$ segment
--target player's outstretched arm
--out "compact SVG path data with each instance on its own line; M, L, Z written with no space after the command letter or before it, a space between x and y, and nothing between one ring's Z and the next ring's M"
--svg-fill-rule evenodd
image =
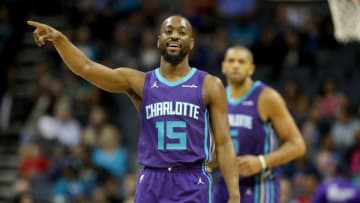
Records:
M39 47L43 46L47 41L52 42L60 56L71 71L92 83L93 84L102 89L113 92L124 92L138 95L142 95L142 88L145 77L145 73L129 68L121 68L113 69L97 63L89 59L82 51L72 44L66 36L54 28L45 24L33 21L28 21L29 25L34 27L35 29L33 33L34 40Z
M227 110L226 96L224 87L221 81L217 78L213 76L209 75L205 77L204 86L204 97L209 109L210 121L212 131L214 135L215 143L216 156L218 164L223 175L229 192L229 203L236 202L236 203L240 202L239 185L238 178L238 174L236 166L236 158L234 149L229 132L230 131L229 126Z
M300 132L287 108L285 103L282 97L276 91L271 88L266 88L261 94L259 98L259 111L262 115L263 119L269 120L272 124L280 139L282 143L278 149L271 153L265 156L265 160L267 167L273 167L281 165L293 160L304 155L306 151L305 144Z

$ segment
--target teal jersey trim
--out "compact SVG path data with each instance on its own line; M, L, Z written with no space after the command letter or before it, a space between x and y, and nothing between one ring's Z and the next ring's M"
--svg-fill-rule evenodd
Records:
M182 78L176 81L172 82L169 81L161 75L160 70L160 68L157 68L155 71L156 78L162 83L168 86L173 87L181 84L187 81L194 75L197 70L197 69L193 67L189 73Z
M238 99L233 99L231 96L231 91L229 86L227 87L226 88L227 99L230 104L235 106L239 104L248 98L261 83L260 81L255 81L251 87L246 94L241 97Z
M209 184L209 188L208 193L209 203L212 203L213 202L212 199L213 201L212 196L212 180L211 176L206 170L206 163L205 161L202 167L202 173L207 177Z
M205 113L205 117L204 120L205 124L204 129L204 146L205 158L206 160L204 161L208 161L209 159L209 149L211 147L207 145L210 145L210 141L208 139L209 134L208 131L209 133L208 122L209 122L208 117L208 112L206 109Z
M270 152L270 145L269 147L270 138L271 134L270 136L270 127L268 123L264 123L263 126L265 133L266 138L265 136L264 150L264 154L266 154Z
M202 171L203 173L207 178L209 182L209 192L208 190L209 196L209 203L212 203L212 180L211 175L207 173L206 168L206 164L209 159L209 156L210 140L208 140L209 132L208 124L209 122L208 116L208 112L206 109L205 113L205 117L204 122L205 122L204 131L204 144L205 160L202 167Z

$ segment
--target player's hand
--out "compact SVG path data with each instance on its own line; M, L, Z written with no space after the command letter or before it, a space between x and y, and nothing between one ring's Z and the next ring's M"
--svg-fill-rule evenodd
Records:
M33 33L33 37L37 45L40 47L44 45L46 41L48 41L52 42L58 38L61 34L61 33L52 27L45 24L33 21L27 21L28 25L35 27L35 29Z
M262 169L261 163L257 156L251 155L245 155L241 156L238 156L237 159L237 163L238 167L239 175L246 176L251 176L256 174L260 172Z

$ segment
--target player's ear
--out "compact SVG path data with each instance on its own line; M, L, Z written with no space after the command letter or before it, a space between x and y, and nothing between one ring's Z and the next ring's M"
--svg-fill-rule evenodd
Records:
M254 75L252 74L254 73L256 68L255 64L252 64L250 68L250 75Z
M221 66L221 71L224 75L225 73L225 63L226 62L222 61Z
M190 49L191 51L194 47L194 38L191 38L190 45Z

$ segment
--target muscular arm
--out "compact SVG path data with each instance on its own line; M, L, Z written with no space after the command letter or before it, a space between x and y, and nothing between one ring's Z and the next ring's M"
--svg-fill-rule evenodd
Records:
M137 84L144 80L145 74L139 71L128 68L122 68L112 69L105 66L92 61L86 56L76 47L63 35L61 34L53 43L56 49L65 63L71 71L89 81L98 87L105 90L115 92L126 92L128 91Z
M218 164L223 175L229 192L230 198L232 194L236 199L239 195L238 174L236 168L235 160L236 160L234 149L232 143L229 133L229 127L227 111L226 97L224 88L220 80L212 76L208 75L205 79L205 85L204 94L206 102L208 106L210 118L210 122L215 141L215 147Z
M263 120L270 121L282 142L281 146L273 152L266 155L265 160L268 167L273 167L281 165L304 155L306 151L304 141L297 126L296 125L286 106L284 101L280 95L274 90L270 88L264 89L259 98L259 102L258 106L260 114Z
M145 73L129 68L121 68L113 69L97 63L91 60L79 49L71 43L67 37L57 30L47 25L37 22L29 21L28 24L35 27L34 36L36 43L40 46L44 45L46 41L52 42L60 56L71 71L100 88L112 92L121 92L129 94L129 95L138 107L138 105L142 94L145 77Z

